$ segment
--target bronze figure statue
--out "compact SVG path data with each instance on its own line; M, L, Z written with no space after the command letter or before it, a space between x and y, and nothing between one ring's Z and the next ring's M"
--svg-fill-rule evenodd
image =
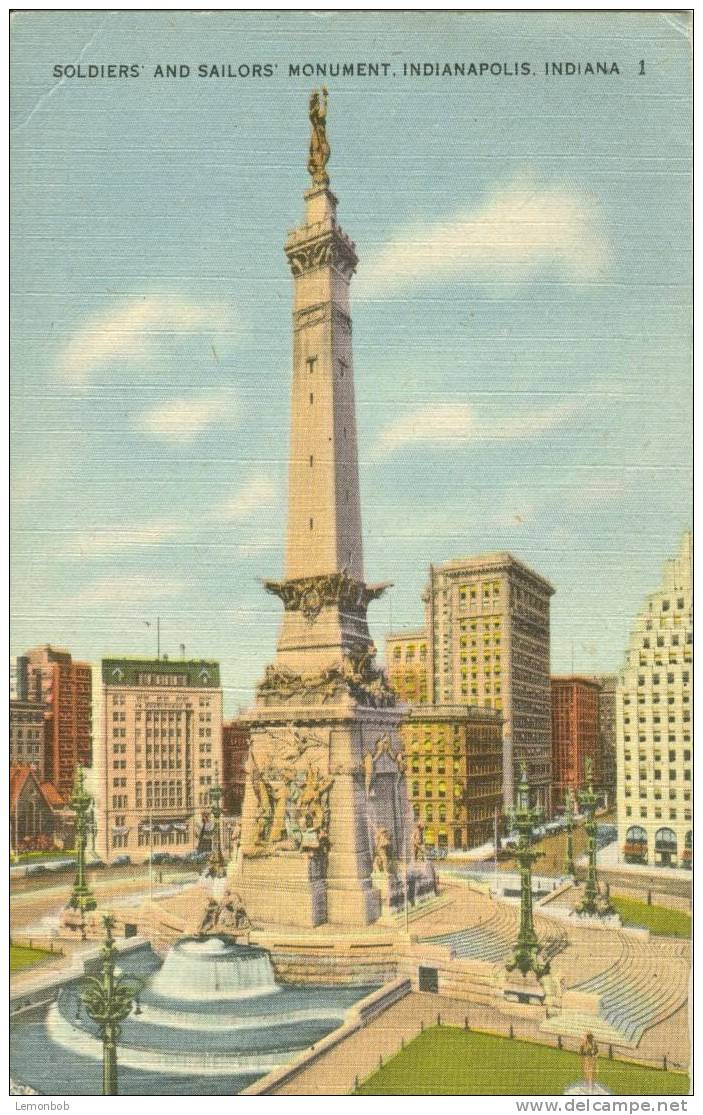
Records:
M311 133L308 166L308 170L312 178L313 186L325 187L329 185L329 177L326 171L326 167L330 154L330 147L326 137L327 88L323 86L321 92L316 90L311 95L309 105L309 116L312 128Z

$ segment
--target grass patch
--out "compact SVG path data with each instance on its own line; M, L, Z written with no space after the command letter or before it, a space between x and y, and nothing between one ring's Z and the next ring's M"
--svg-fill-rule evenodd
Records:
M628 898L611 896L611 901L621 918L624 924L642 926L649 929L653 934L685 938L690 938L692 934L692 922L691 915L684 911L656 905L649 905L644 902Z
M11 855L10 860L11 865L57 860L75 858L75 850L54 850L52 851L40 851L26 852L22 853L18 856Z
M447 1026L435 1027L423 1032L357 1089L355 1095L562 1095L567 1087L582 1078L580 1058L577 1054L527 1042L494 1036ZM689 1090L688 1076L683 1073L646 1068L606 1058L599 1058L598 1080L616 1095L686 1095Z
M58 954L49 950L32 948L11 944L10 949L10 967L11 973L21 971L31 967L51 957L57 956Z

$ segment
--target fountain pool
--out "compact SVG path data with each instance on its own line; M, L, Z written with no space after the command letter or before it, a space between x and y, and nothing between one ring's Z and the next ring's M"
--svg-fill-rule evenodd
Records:
M374 988L277 985L268 952L262 948L240 945L225 935L182 939L173 946L163 961L147 946L120 956L120 970L145 982L138 1004L123 1024L118 1050L119 1092L124 1095L202 1095L235 1094L272 1069L285 1063L340 1025L350 1007ZM44 1014L15 1021L11 1037L12 1077L46 1094L57 1095L100 1095L102 1048L98 1029L87 1016L80 1000L78 980L66 986Z

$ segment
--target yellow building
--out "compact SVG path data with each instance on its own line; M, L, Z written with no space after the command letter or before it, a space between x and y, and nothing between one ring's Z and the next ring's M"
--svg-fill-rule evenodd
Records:
M386 635L386 670L390 686L398 693L402 700L414 705L428 703L429 682L427 649L428 643L425 629Z
M493 839L496 812L502 812L502 717L498 711L460 706L426 706L411 709L408 719L400 729L407 761L408 792L416 823L423 828L425 845L433 848L462 849L474 847Z

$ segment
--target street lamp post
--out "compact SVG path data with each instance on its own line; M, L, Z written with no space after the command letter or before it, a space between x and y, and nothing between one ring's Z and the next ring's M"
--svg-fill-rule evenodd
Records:
M614 912L609 900L599 895L598 888L597 861L597 826L595 815L598 797L593 787L592 766L591 758L587 757L585 763L586 786L578 795L578 800L586 815L585 829L587 836L588 869L583 899L577 908L577 912L589 916L606 916Z
M574 834L574 798L572 789L569 787L566 793L566 810L565 814L566 826L566 855L564 867L565 874L571 877L575 877L574 851L573 832Z
M221 800L223 793L223 789L219 782L219 775L216 767L215 775L217 783L211 787L209 794L213 820L212 847L209 862L209 874L214 878L224 878L226 874L226 863L222 849L221 822L222 813Z
M76 817L76 845L77 859L76 872L73 889L68 904L69 908L79 910L82 919L84 914L97 908L97 901L86 880L85 863L86 850L89 832L94 831L94 822L92 818L93 799L85 788L83 767L77 766L73 791L69 804Z
M530 803L530 789L527 776L527 767L524 760L521 764L521 776L517 791L517 804L509 813L511 825L518 833L518 845L515 855L519 865L521 881L521 904L519 933L513 953L506 963L507 971L517 968L525 977L531 970L538 979L549 971L549 962L541 956L538 937L534 928L532 904L532 864L545 853L534 850L530 843L534 826L542 819L541 810L532 807Z
M134 998L142 987L139 981L127 981L123 977L115 975L115 964L116 950L112 930L116 922L112 915L104 915L105 939L101 952L102 968L100 977L84 977L80 996L88 1015L99 1026L103 1044L103 1095L118 1095L117 1058L117 1044L120 1034L120 1024L131 1012Z

